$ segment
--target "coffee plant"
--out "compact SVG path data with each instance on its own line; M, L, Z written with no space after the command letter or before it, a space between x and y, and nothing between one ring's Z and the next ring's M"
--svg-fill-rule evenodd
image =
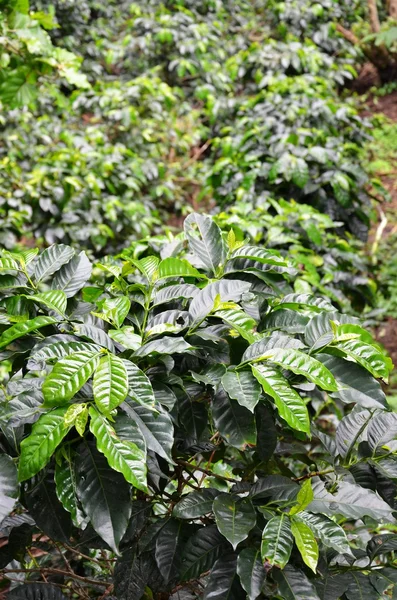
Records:
M56 27L51 15L42 11L29 11L29 0L1 0L0 5L0 101L7 107L23 106L36 100L41 86L45 87L50 85L53 80L61 78L64 83L76 88L88 88L89 84L86 76L79 71L80 59L73 53L68 51L64 48L54 46L48 31Z
M132 241L159 232L162 222L178 228L190 205L197 211L201 202L206 210L212 209L214 201L226 210L240 200L255 205L265 195L311 205L341 224L341 235L346 231L365 241L371 209L368 177L360 166L362 147L369 134L367 125L350 102L341 102L339 88L355 75L355 57L350 45L336 32L335 20L351 25L350 13L356 7L332 2L247 2L243 0L128 3L111 1L104 5L92 0L82 2L34 0L29 17L51 13L54 25L48 32L55 49L74 53L82 59L81 70L92 87L79 90L62 78L56 79L48 93L39 96L34 106L27 100L23 107L4 112L0 120L1 242L12 250L19 242L44 245L55 243L76 244L97 256L118 251Z
M287 257L274 250L238 241L233 230L222 233L211 217L194 213L185 220L183 244L187 247L186 258L158 255L145 244L132 256L95 263L94 271L86 255L66 245L53 245L43 251L3 252L0 261L0 347L4 382L1 404L1 527L9 542L0 549L1 573L14 582L8 598L60 598L82 592L97 598L112 591L117 599L165 598L322 600L387 599L397 579L393 553L397 546L395 518L397 414L389 411L381 383L387 381L392 364L357 318L340 314L326 297L286 292L296 272ZM12 578L23 571L25 582Z

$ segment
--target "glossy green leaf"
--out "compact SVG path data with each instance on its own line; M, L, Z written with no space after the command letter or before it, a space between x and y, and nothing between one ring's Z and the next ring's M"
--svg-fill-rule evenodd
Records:
M91 276L92 266L84 251L82 251L77 255L72 257L70 261L63 265L53 278L51 286L53 290L63 290L67 298L73 297L81 289Z
M316 315L307 323L304 334L306 343L310 346L312 351L317 350L327 345L333 341L334 337L334 333L331 322L342 323L349 323L358 324L360 319L336 312L321 312Z
M308 507L308 512L321 513L331 516L340 515L353 519L360 519L367 515L379 521L395 522L393 515L391 507L372 490L363 488L359 485L348 482L339 482L338 490L334 495L327 491L322 481L314 478L312 483L313 487L314 499Z
M171 257L169 257L161 261L158 268L158 279L162 279L170 277L194 277L200 279L204 279L207 277L201 273L195 268L191 266L187 260Z
M39 316L21 323L14 325L7 329L1 334L0 339L0 348L3 348L7 346L12 342L17 339L22 337L31 332L46 326L56 323L57 319L47 316Z
M68 342L63 342L59 341L59 342L49 344L42 347L36 352L33 350L28 362L28 368L31 370L42 370L42 365L48 361L54 359L60 359L78 352L84 351L93 352L97 352L101 350L101 347L95 344L91 344L87 342L74 341Z
M175 300L180 298L187 299L193 298L200 291L199 288L194 285L190 284L182 284L178 285L171 285L162 288L156 291L154 295L153 301L153 305L155 306Z
M260 386L256 378L248 371L227 371L223 376L221 380L222 385L231 398L238 401L240 405L248 409L253 412L260 398L261 390Z
M174 440L174 433L173 424L171 419L166 411L160 409L156 412L142 405L136 403L128 400L123 403L122 407L130 418L136 422L146 441L147 447L169 462L172 462L171 452Z
M18 494L18 475L16 467L11 457L6 454L1 454L0 457L0 522L8 516L14 508Z
M301 570L295 568L291 565L289 565L281 571L274 572L274 577L279 587L279 593L283 600L320 600L320 599L313 584Z
M135 351L134 357L142 358L148 356L165 354L165 355L189 353L195 349L181 337L175 337L165 336L162 338L147 342Z
M266 572L262 563L260 550L250 547L242 550L239 554L237 562L237 572L240 578L241 585L247 594L249 600L255 600L259 596L266 577Z
M39 304L43 304L45 307L62 315L64 315L67 305L67 298L64 292L59 290L51 290L45 292L39 293L32 296L24 296L29 300L33 301Z
M341 457L345 458L345 457L349 456L355 443L357 442L367 427L372 417L371 413L367 410L359 411L353 410L350 414L344 417L340 422L336 430L336 443L337 449Z
M78 448L76 458L77 490L78 498L94 529L114 552L118 553L118 546L127 528L131 511L131 507L129 487L122 475L111 468L103 455L97 451L93 444L85 442Z
M185 495L175 506L173 510L173 516L174 516L180 519L196 519L208 513L212 512L212 507L215 497L219 494L219 490L208 488L210 489L202 489L193 491Z
M243 294L249 291L251 284L245 281L233 280L223 280L210 283L199 292L193 299L190 304L189 311L192 317L194 323L198 323L204 319L215 307L215 302L217 298L220 304L228 301L232 301L236 302L240 301Z
M61 457L56 461L55 472L55 476L56 492L59 500L63 506L71 515L73 521L76 526L81 526L83 523L85 518L83 513L81 510L77 494L77 480L74 462L71 447L67 446L62 449Z
M252 343L256 340L255 332L257 325L256 321L242 310L234 309L223 309L215 311L214 315L219 318L240 334L242 337L250 343Z
M62 407L42 415L39 419L33 426L31 434L21 442L21 453L18 470L19 481L24 481L32 477L42 469L49 461L55 450L71 428L65 424L64 419L67 408Z
M223 554L215 563L211 569L203 595L203 600L240 600L245 592L242 589L236 572L237 562L237 556L234 554Z
M304 402L297 392L289 386L288 382L279 371L273 368L262 365L254 365L252 369L253 374L262 386L264 392L272 398L276 406L281 417L294 429L308 433L310 432L310 422L307 408Z
M387 383L390 369L390 366L386 356L379 351L379 349L371 345L365 343L360 340L348 340L350 341L338 342L332 347L354 360L372 374L376 378L384 379Z
M201 528L193 535L189 538L184 550L182 558L180 575L182 581L187 581L191 579L197 578L212 567L217 559L225 548L226 544L225 538L220 534L215 525L210 525Z
M184 226L185 233L190 249L211 273L216 273L220 266L224 262L226 255L225 246L219 228L211 217L197 213L193 213L185 219Z
M172 518L170 518L161 529L156 540L155 555L156 563L163 578L166 584L178 574L182 556L184 537L183 523Z
M374 415L369 421L367 432L368 443L371 449L374 451L383 446L387 446L387 443L395 438L397 434L397 413L381 412Z
M156 402L151 382L144 372L135 365L135 364L128 360L122 359L124 365L127 373L128 383L128 394L139 403L148 407L153 407Z
M60 269L64 264L69 262L74 255L74 250L69 246L62 244L58 245L54 244L42 252L35 263L35 277L37 282L44 280Z
M133 350L137 350L142 344L142 340L141 336L135 333L134 328L129 326L126 326L119 329L109 330L108 334L111 339L120 344L125 348Z
M55 406L67 403L82 387L92 375L99 361L99 352L80 351L66 357L57 362L50 374L46 378L42 387L45 403L49 406Z
M221 389L215 396L212 403L212 414L216 428L217 428L222 436L230 445L242 450L249 446L254 446L256 443L256 430L255 419L251 412L236 401L231 399L225 391Z
M315 574L316 572L319 555L318 545L310 527L301 521L292 518L291 529L295 542L304 562Z
M108 353L101 358L95 371L93 379L93 392L96 405L102 413L107 414L122 403L126 398L128 391L128 380L127 371L123 360L112 354Z
M330 371L320 362L312 357L300 351L293 348L276 348L265 351L264 355L254 359L255 362L264 361L269 361L285 369L287 369L297 374L305 376L308 380L313 382L321 388L330 391L337 391L338 387L334 377Z
M239 499L230 494L220 494L213 500L213 510L218 529L231 544L234 550L240 542L247 538L250 531L254 526L256 522L256 514L252 502L248 499Z
M338 384L339 391L331 393L333 397L338 398L347 404L354 403L369 409L386 407L386 397L379 382L369 373L362 367L350 361L347 368L346 360L338 357L325 354L320 354L316 356L333 374Z
M316 297L310 294L288 294L272 308L273 310L286 309L301 310L303 309L319 313L325 310L330 312L335 310L333 306L328 299Z
M279 516L275 516L268 522L263 531L262 536L261 552L262 562L283 569L289 561L293 545L293 537L291 529L291 525L289 517L284 513Z
M105 455L111 468L123 474L124 478L136 488L147 492L146 470L146 454L140 450L134 442L130 441L120 440L110 422L93 407L89 409L90 418L90 430L96 439L98 450Z

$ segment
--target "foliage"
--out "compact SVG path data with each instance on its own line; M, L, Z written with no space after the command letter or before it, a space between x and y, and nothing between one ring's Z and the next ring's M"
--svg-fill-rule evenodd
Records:
M225 209L239 200L255 205L267 196L309 204L324 212L360 239L365 239L369 223L368 178L360 167L360 147L367 136L366 125L352 105L341 103L337 88L355 74L350 46L337 33L332 19L339 18L342 9L325 1L313 7L311 2L251 3L244 0L186 2L110 3L56 1L37 0L33 5L36 12L48 11L53 6L55 28L49 31L53 44L80 55L92 89L72 92L59 80L35 108L30 106L5 114L1 124L2 160L2 240L11 250L21 238L32 237L36 243L73 242L98 254L112 252L156 229L160 221L178 225L188 205L211 207L212 198ZM308 41L302 31L306 24L313 33ZM300 23L296 18L298 12L307 15Z
M79 71L80 61L77 56L61 47L57 47L53 45L48 31L56 27L51 14L41 11L29 11L29 0L3 0L0 4L0 29L1 33L0 50L0 99L3 104L11 107L27 105L36 99L43 81L61 78L72 87L85 88L89 87L88 81L85 75Z
M1 488L4 525L10 536L3 562L7 576L12 576L14 559L27 568L38 531L55 541L58 556L69 568L47 567L56 550L47 544L45 558L36 558L29 582L42 571L66 593L75 594L78 584L91 585L91 594L98 598L98 587L107 589L114 556L114 592L117 598L132 600L145 597L228 598L354 598L383 598L397 580L391 554L396 547L395 521L396 469L395 456L396 414L388 411L380 381L387 379L392 364L357 319L339 314L328 300L311 294L284 293L294 267L274 249L240 243L233 232L223 234L211 217L194 213L184 221L189 260L145 252L145 256L96 264L106 276L106 283L87 284L92 269L86 256L65 245L53 245L44 251L2 252L1 351L9 371L1 406ZM83 576L74 572L68 559L80 553L88 562ZM39 597L35 586L16 588L17 597ZM54 599L61 590L40 584ZM107 571L92 571L107 562Z

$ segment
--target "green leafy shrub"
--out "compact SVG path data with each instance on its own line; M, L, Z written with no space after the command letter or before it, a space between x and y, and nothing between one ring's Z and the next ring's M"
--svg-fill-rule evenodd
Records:
M57 556L67 560L68 552L85 554L103 547L108 561L119 554L114 569L115 597L130 600L146 597L229 598L308 598L312 600L361 597L381 598L397 579L390 552L397 546L394 525L396 464L394 456L397 417L388 410L379 380L387 380L391 364L357 319L339 314L328 300L308 294L283 294L284 278L293 271L289 261L274 250L240 243L232 232L225 236L210 217L193 213L185 220L185 236L191 255L190 260L152 255L96 265L107 274L105 285L86 285L92 269L86 256L65 245L53 245L38 256L35 250L1 255L1 352L10 372L1 404L2 515L13 538L6 561L16 557L23 565L30 536L39 530L58 543ZM87 580L94 586L107 586L102 573L88 572ZM63 586L75 573L62 570L56 584ZM21 521L29 534L20 543ZM18 592L25 598L27 582ZM28 597L38 597L34 585ZM12 564L2 572L12 575Z
M353 75L352 62L332 22L342 11L332 3L266 3L257 5L243 1L213 2L168 2L128 3L60 2L53 5L54 23L59 26L49 32L54 45L60 44L83 57L82 68L92 84L92 89L72 92L62 79L54 83L52 93L35 107L4 114L0 134L3 166L1 209L3 242L12 248L16 242L29 236L47 244L55 242L75 243L101 254L117 251L134 238L138 239L154 231L159 222L178 224L188 205L210 207L213 197L224 209L239 200L254 204L267 191L276 199L282 198L310 204L333 218L362 240L368 232L370 207L367 176L360 167L360 148L367 136L366 125L351 104L342 104L337 88ZM303 19L298 32L288 19L289 11L312 15ZM317 24L327 30L327 43L313 32ZM34 2L35 12L49 10L49 2ZM305 39L302 30L310 22L311 41ZM284 17L291 27L289 35L282 31Z
M344 312L361 311L367 306L375 305L377 288L375 282L371 277L371 269L359 243L352 236L342 237L337 235L337 224L326 215L305 204L300 204L293 201L287 202L282 200L274 201L270 199L253 208L249 203L239 202L227 212L222 212L214 218L223 230L232 228L238 240L243 241L247 235L256 243L261 243L268 248L275 248L290 260L298 271L299 277L294 277L294 288L295 292L320 294L328 296L337 307Z
M23 106L36 100L42 83L48 83L57 78L61 79L72 87L87 88L89 84L85 75L79 71L80 61L76 55L61 47L57 47L53 45L48 31L56 27L50 14L42 11L29 12L29 4L28 0L22 2L17 0L1 0L0 5L0 30L1 34L0 49L0 101L8 107Z

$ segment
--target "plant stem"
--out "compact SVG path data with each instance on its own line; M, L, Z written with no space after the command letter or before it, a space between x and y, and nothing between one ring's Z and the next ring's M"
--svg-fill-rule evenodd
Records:
M7 573L32 573L36 572L48 574L61 575L72 578L85 583L88 585L96 585L104 587L108 587L113 584L108 581L101 581L95 580L88 578L66 571L60 569L44 567L42 568L16 569L10 569L6 568L0 570L0 573L7 575Z
M187 467L191 469L196 470L219 479L233 483L237 483L240 481L239 480L232 478L220 475L217 474L201 467L193 465L186 461L182 460L177 460L177 463L181 465L182 466Z

